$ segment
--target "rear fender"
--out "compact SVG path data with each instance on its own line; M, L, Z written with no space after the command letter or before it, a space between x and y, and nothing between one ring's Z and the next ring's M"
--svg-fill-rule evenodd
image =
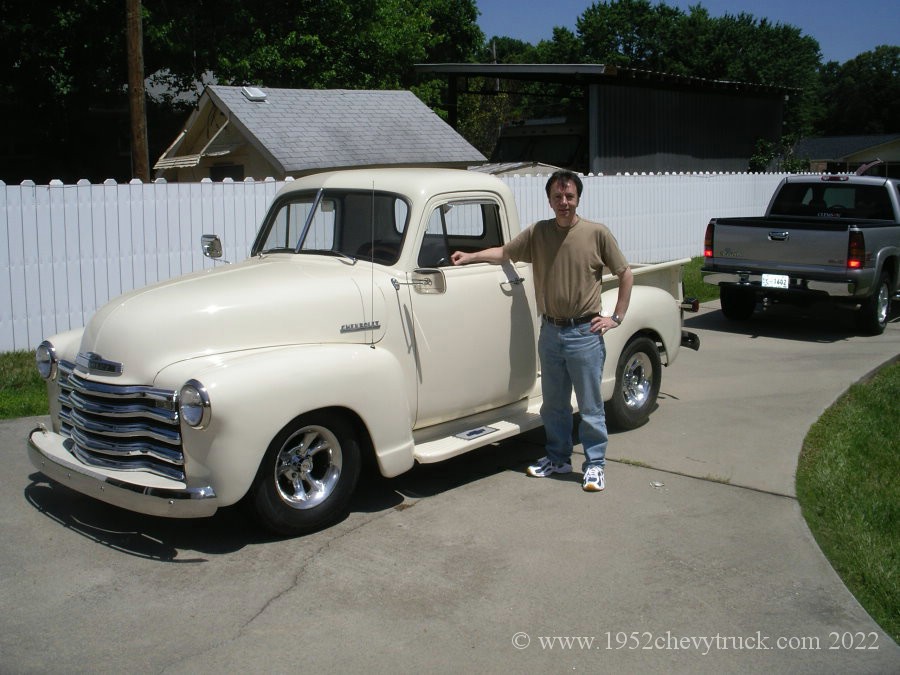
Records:
M605 334L606 358L602 381L603 399L608 400L612 395L615 387L616 365L622 352L629 341L637 335L646 335L652 339L662 343L661 360L664 365L670 365L675 359L681 343L681 332L682 328L681 311L677 300L668 292L657 287L635 285L632 290L631 299L627 313L621 325ZM617 297L617 290L603 292L602 303L603 307L614 307Z

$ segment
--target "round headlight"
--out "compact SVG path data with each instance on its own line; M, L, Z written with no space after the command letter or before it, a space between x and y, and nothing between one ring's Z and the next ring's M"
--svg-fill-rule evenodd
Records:
M37 348L35 353L36 365L40 375L43 379L47 380L55 378L57 370L57 359L54 347L50 342L44 340Z
M208 424L211 416L210 399L204 386L199 382L192 379L183 385L179 393L179 411L181 418L188 426L198 429L204 429Z

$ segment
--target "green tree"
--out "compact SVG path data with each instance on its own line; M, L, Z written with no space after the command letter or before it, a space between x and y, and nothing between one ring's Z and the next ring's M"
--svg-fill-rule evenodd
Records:
M760 139L757 143L754 154L749 161L749 170L755 172L775 171L780 172L801 172L810 170L810 162L808 158L794 156L794 148L797 138L790 136L784 136L777 142Z
M414 63L433 60L468 61L483 44L474 0L254 0L198 0L182 3L163 0L143 0L144 71L169 92L168 100L148 108L152 161L172 139L186 112L175 109L178 94L193 91L202 74L213 73L219 83L311 88L408 88L415 82ZM124 2L120 0L48 0L42 3L0 0L0 36L4 57L0 66L0 110L6 120L0 165L0 179L13 183L22 180L129 178ZM444 81L420 84L421 89L438 97Z
M693 6L688 13L664 4L651 5L648 0L612 0L593 4L575 22L587 61L651 70L708 79L738 81L798 89L787 108L786 130L792 133L805 133L811 128L815 118L815 96L818 91L819 46L814 38L803 35L799 28L754 17L747 13L712 18L701 5Z
M841 65L836 62L828 62L821 68L823 99L827 111L820 130L826 135L879 134L900 132L900 47L883 45L872 51L865 52Z
M0 5L0 113L4 118L0 178L7 182L18 182L24 179L79 178L86 175L67 171L66 157L103 154L111 173L97 176L103 179L116 172L130 173L129 155L121 153L120 138L127 149L128 127L120 112L128 108L122 89L127 79L124 31L125 25L125 2L109 0L80 1L50 0L41 3L1 0ZM114 141L110 147L98 151L108 139Z
M663 4L653 5L647 0L614 0L610 2L599 2L587 8L575 22L585 58L590 62L676 72L680 56L678 50L680 46L678 37L684 17L683 11Z

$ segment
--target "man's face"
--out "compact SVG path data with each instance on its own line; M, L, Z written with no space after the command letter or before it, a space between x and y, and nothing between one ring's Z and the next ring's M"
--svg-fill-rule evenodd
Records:
M549 197L549 203L557 218L561 222L569 222L574 218L577 205L579 200L576 186L573 181L564 181L560 180L555 182L551 185Z

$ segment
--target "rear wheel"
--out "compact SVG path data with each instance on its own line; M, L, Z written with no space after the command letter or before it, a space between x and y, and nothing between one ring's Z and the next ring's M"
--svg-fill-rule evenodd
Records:
M360 469L360 454L358 441L351 424L342 416L334 413L322 412L302 416L284 428L273 440L262 461L250 493L252 504L261 523L268 529L278 534L292 536L307 533L337 520L344 515L357 482Z
M731 286L720 286L720 301L723 314L730 320L740 321L749 319L753 313L756 305L756 300L754 292L750 289Z
M857 316L857 326L861 332L871 335L877 335L884 332L890 315L891 299L890 285L887 273L883 273L873 294L864 301Z
M648 337L637 337L627 344L620 357L616 370L616 383L614 395L606 404L606 415L611 426L621 430L633 429L645 423L656 402L660 386L661 374L661 362L656 343Z

